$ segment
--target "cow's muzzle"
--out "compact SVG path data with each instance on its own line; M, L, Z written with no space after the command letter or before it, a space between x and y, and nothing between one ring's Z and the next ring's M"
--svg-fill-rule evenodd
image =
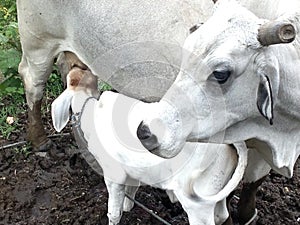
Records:
M148 126L142 121L139 125L137 129L137 136L141 142L144 147L151 152L155 151L159 146L158 140L156 136L157 135L152 134Z

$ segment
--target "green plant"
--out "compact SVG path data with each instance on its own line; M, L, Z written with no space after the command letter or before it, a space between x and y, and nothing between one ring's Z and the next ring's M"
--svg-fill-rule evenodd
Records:
M18 116L24 113L24 88L20 77L18 74L18 67L21 57L21 48L19 39L17 19L16 2L15 0L0 0L0 132L1 138L8 139L15 130L19 129L20 125ZM10 123L6 122L8 117L13 118L14 122Z
M24 112L25 108L24 103L24 99L23 97L19 95L14 95L16 96L8 96L5 98L0 99L2 100L0 104L0 138L6 139L10 139L9 138L12 132L16 130L20 127L19 120L19 115ZM10 117L14 120L10 124L7 120L9 116Z
M99 82L98 83L98 87L100 91L108 91L112 90L112 87L108 84L102 81L101 81Z
M18 32L17 17L16 1L14 0L1 0L0 3L0 43L1 49L6 49L15 48L19 50L20 50L20 45Z
M59 76L59 72L56 67L55 65L54 68L54 69L49 78L46 85L46 96L49 97L56 97L61 94L64 88L62 82L60 74Z
M14 150L16 154L20 154L24 155L25 158L27 158L31 152L31 150L30 152L31 147L29 143L26 144L20 147L14 148Z
M22 84L21 79L18 74L18 65L20 61L21 57L21 48L19 39L17 19L16 2L15 0L0 0L0 81L5 80L0 83L0 98L7 95L13 95L15 94L20 95L24 95L24 89Z
M42 107L42 114L43 112L44 116L48 116L48 115L51 110L51 105L54 99L58 97L63 91L64 90L63 85L61 79L61 77L58 72L56 68L57 67L54 67L54 71L51 74L47 82L45 92L44 99L44 103Z

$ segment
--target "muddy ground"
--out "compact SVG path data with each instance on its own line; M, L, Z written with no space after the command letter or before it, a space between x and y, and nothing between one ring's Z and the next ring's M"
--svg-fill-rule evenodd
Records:
M76 151L76 144L71 135L52 139L56 146L44 157L38 155L23 147L5 149L0 150L0 225L80 225L108 224L106 215L107 211L107 192L102 177L93 172L86 163ZM272 172L260 188L257 197L258 218L257 216L257 225L300 225L300 159L295 167L294 177L290 180ZM140 187L136 199L155 212L171 224L188 225L187 218L179 203L171 204L164 191L148 187ZM124 213L120 225L158 225L163 224L136 205L130 213ZM10 143L24 140L25 129L21 128L11 135ZM231 202L233 217L236 223L236 208L237 200L233 198ZM0 145L6 145L9 141L0 140ZM238 197L241 185L235 193Z

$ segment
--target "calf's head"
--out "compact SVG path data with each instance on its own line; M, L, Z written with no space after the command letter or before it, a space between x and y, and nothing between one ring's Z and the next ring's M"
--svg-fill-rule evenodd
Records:
M92 74L90 70L85 70L77 67L73 67L67 75L67 88L60 96L56 98L52 104L51 111L54 128L59 132L65 127L69 120L69 114L70 106L74 112L80 112L84 101L89 97L93 97L97 98L99 97L99 93L97 89L97 77Z
M290 52L288 57L293 58L297 53L293 52L291 45L282 45L282 43L291 43L295 38L295 27L288 21L268 21L257 18L255 15L232 0L220 0L212 17L189 36L185 43L181 69L176 80L159 103L153 106L151 116L146 117L140 124L137 134L142 144L154 154L167 158L175 156L180 150L186 140L209 141L223 143L230 143L245 140L250 137L235 135L236 139L229 138L232 128L240 126L246 121L250 123L262 123L268 126L273 123L273 110L279 90L280 63L286 56L283 52Z

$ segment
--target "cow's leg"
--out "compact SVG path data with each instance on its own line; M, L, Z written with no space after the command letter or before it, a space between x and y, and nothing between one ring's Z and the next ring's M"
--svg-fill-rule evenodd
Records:
M193 207L187 206L185 207L183 206L188 216L190 225L215 225L214 217L214 213L215 203L207 203L201 202L200 204L198 203L197 205L193 205Z
M229 225L233 225L233 223L231 215L229 214L230 204L230 199L232 198L233 194L230 194L227 198L217 203L215 210L215 220L216 224Z
M174 203L178 201L177 197L176 196L172 190L166 190L166 192L172 204L173 203Z
M190 225L215 225L214 216L214 212L216 204L215 202L203 201L199 201L199 199L195 199L191 197L186 193L182 190L174 190L174 193L176 197L181 204L185 212L187 213L189 222Z
M130 186L126 185L125 189L125 193L133 199L134 199L137 191L139 187L140 186ZM134 202L126 197L124 200L123 207L123 211L128 212L133 208L134 204Z
M256 194L259 187L265 179L266 175L270 172L271 168L268 164L263 158L261 154L255 149L249 149L248 156L248 164L245 171L244 177L244 181L240 197L238 204L238 218L240 224L251 224L251 222L254 218L256 214Z
M123 185L111 182L112 181L105 180L105 181L107 188L109 197L108 198L108 211L107 215L109 219L109 225L115 225L119 224L123 211L123 204L125 196L125 185Z
M26 94L26 98L29 109L28 110L28 123L27 138L31 141L34 148L40 150L46 150L51 143L47 137L42 123L41 114L41 109L42 99L46 82L52 70L53 61L54 57L49 57L49 52L39 51L38 50L33 53L34 57L29 57L27 53L23 53L22 59L19 65L19 72L22 77L24 83ZM45 57L42 60L41 57Z
M255 182L248 183L244 183L238 204L238 219L240 224L244 224L249 223L247 224L252 224L251 221L256 214L256 194L260 185L261 185L264 180L265 180L266 176L262 178Z

